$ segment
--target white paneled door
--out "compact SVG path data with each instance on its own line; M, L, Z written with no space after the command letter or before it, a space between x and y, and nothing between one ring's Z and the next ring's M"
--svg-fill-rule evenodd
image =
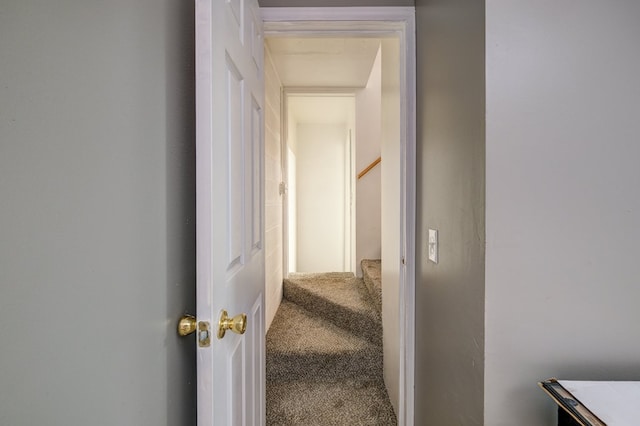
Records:
M263 41L260 11L256 0L196 0L197 206L197 282L198 426L251 426L264 424L264 285L263 130ZM221 310L226 310L230 316L246 313L246 330L243 335L228 330L223 338L217 338Z

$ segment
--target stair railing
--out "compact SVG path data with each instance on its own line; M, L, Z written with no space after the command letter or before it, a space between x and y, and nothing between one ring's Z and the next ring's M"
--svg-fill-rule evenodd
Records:
M375 160L364 169L357 175L357 179L359 180L360 179L373 169L373 168L381 162L381 157L379 157Z

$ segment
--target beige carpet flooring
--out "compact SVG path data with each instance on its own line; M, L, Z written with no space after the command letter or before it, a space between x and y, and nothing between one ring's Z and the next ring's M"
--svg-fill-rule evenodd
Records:
M382 331L379 311L375 301L376 295L371 293L363 281L350 273L324 273L320 274L294 274L284 281L284 299L267 334L266 372L267 376L267 425L274 426L303 425L398 425L382 379Z

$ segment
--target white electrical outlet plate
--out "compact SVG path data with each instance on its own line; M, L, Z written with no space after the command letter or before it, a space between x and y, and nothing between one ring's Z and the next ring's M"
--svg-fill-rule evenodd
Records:
M433 229L428 229L428 259L433 262L437 264L438 262L438 231Z

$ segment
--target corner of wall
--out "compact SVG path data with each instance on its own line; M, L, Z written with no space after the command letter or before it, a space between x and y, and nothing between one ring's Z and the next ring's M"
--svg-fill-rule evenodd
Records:
M355 135L356 145L355 172L358 173L379 157L381 153L381 87L382 81L381 50L379 49L370 74L367 86L356 93L356 128ZM360 277L361 273L359 266L362 259L381 259L381 178L380 165L375 168L361 179L356 181L356 256L357 272Z
M265 314L266 331L268 330L282 299L283 265L283 200L278 189L282 178L282 163L281 140L283 133L281 127L282 123L281 110L281 93L282 85L272 60L270 51L265 43L265 162L264 167L265 175Z

